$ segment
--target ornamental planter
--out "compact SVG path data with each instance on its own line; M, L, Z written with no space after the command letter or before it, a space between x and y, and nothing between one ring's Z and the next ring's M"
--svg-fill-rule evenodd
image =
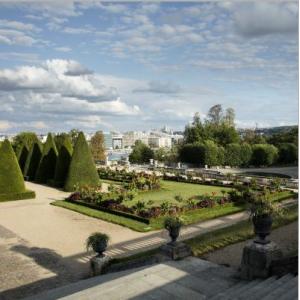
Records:
M98 255L96 256L103 256L103 252L106 250L107 246L107 241L105 240L100 240L95 243L94 243L92 247L95 253L96 252Z
M171 238L171 242L172 244L176 243L177 238L178 238L181 226L173 226L175 227L171 227L168 229L170 238Z
M258 240L255 241L258 243L265 244L270 242L265 238L270 234L271 231L273 220L271 215L270 215L264 214L266 215L261 215L253 217L252 219L254 227L254 233L258 236Z

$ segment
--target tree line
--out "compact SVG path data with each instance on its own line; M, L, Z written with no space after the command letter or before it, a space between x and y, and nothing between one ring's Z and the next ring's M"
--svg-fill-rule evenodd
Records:
M201 120L199 112L195 114L191 123L185 126L183 142L177 145L173 145L171 149L161 148L154 151L146 145L139 141L135 145L129 158L132 163L148 163L150 158L167 163L182 162L194 164L202 166L206 165L211 166L222 165L247 167L251 165L256 166L269 166L275 164L293 164L297 162L298 158L298 128L296 127L281 133L275 133L269 136L260 135L256 130L246 129L241 137L235 126L235 114L234 109L230 108L224 109L219 103L210 108L204 121Z
M269 166L276 163L281 164L291 164L296 163L298 151L297 147L298 143L298 129L294 128L284 133L279 133L266 137L259 134L254 130L247 129L241 137L235 127L235 114L233 108L228 108L225 112L219 103L209 109L206 119L202 122L198 113L196 113L191 124L185 127L183 144L179 148L179 160L189 163L212 166L215 165L241 166L245 167L250 165L259 166Z

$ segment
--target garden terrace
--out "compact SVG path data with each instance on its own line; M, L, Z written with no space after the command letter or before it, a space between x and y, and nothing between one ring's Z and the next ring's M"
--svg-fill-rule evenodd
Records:
M89 215L113 222L140 231L145 231L162 228L165 216L171 214L177 214L184 218L184 224L190 224L238 212L246 209L247 205L247 197L249 197L249 188L239 185L238 190L218 187L166 181L161 181L161 189L155 190L141 191L124 189L121 185L110 186L110 191L106 193L90 190L86 190L72 194L67 201L54 203L58 205ZM283 191L267 190L263 193L272 201L279 201L296 196L291 191ZM254 191L260 194L261 191Z

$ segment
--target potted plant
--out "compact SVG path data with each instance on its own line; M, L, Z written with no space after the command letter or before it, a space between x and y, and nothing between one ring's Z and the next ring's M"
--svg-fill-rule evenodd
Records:
M109 236L103 233L97 232L90 235L87 240L86 243L87 250L91 249L98 254L97 257L103 256L103 253L106 249L108 244L109 238Z
M176 242L176 241L179 235L181 227L183 224L182 220L178 217L174 216L170 216L165 219L164 224L165 229L167 229L169 233L169 235L171 239L171 244L177 243Z
M272 228L273 218L274 215L280 215L281 211L278 206L273 203L266 197L262 195L253 196L250 202L250 216L252 220L254 227L254 233L260 238L255 241L260 243L265 244L269 242L266 238L270 233Z

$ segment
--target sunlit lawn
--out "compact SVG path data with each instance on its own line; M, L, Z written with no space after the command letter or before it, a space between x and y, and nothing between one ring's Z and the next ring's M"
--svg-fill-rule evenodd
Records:
M174 204L181 205L186 201L179 203L173 198L177 195L181 195L184 200L186 200L192 196L204 195L206 194L211 196L213 191L215 194L215 196L222 196L222 190L227 192L231 190L231 188L218 187L214 186L195 184L185 183L170 181L161 181L161 189L157 190L140 192L134 199L130 201L126 201L125 205L131 206L135 205L139 201L143 201L146 205L149 200L151 200L154 202L151 206L159 206L162 202L167 201Z

